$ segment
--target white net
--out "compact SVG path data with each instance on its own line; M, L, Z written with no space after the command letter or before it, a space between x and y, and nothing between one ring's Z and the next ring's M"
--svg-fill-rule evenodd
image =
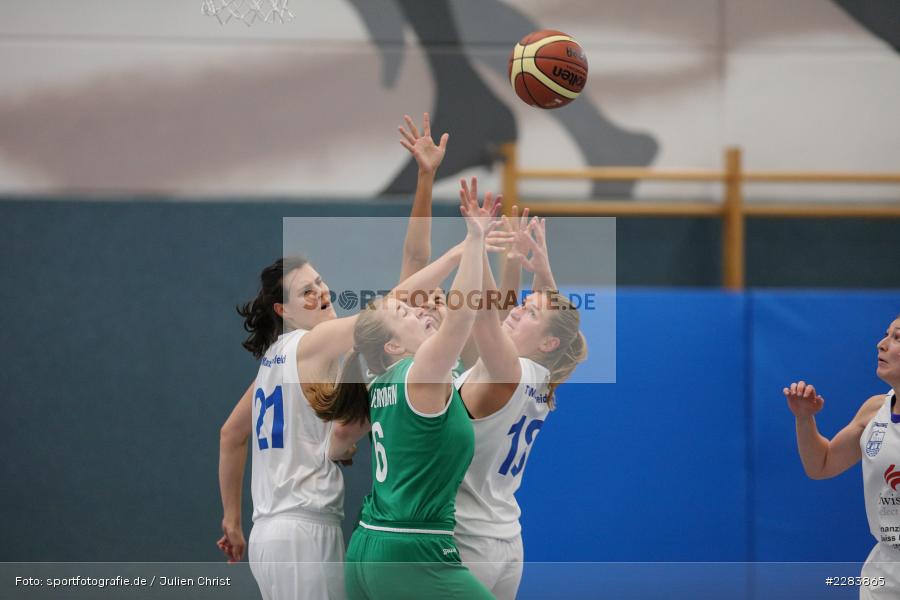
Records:
M233 19L237 19L250 26L257 20L268 23L284 23L292 20L294 16L287 6L289 0L201 0L201 10L204 15L214 17L223 25Z

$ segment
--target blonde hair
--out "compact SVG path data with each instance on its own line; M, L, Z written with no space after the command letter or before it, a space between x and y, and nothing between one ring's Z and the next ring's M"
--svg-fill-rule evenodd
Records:
M337 383L328 389L317 390L309 400L311 406L318 416L325 421L355 422L364 423L369 417L369 401L365 370L377 375L385 373L390 365L388 356L383 347L392 337L392 332L378 309L382 308L384 297L371 302L359 313L354 328L354 348L345 358L343 367ZM367 366L366 370L361 363L361 356Z
M580 329L580 314L578 310L565 296L554 290L540 290L550 305L548 329L547 333L559 339L559 345L553 351L542 353L538 362L547 368L550 372L550 379L548 397L548 405L551 410L555 409L554 393L557 387L568 379L579 363L586 360L588 351L586 339Z

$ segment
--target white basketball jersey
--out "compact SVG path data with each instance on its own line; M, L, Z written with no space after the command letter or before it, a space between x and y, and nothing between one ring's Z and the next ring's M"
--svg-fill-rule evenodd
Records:
M870 531L877 541L886 545L900 552L900 430L900 415L893 415L891 408L896 396L893 389L887 394L882 406L866 427L860 439L862 454L862 468L866 508Z
M528 455L549 412L548 401L549 370L530 359L519 358L521 369L520 383L507 404L497 412L484 418L472 420L475 433L475 451L473 459L457 494L456 509L457 533L506 539L518 536L522 529L519 523L520 509L514 495L521 483ZM461 387L470 373L469 369L454 382L457 387Z
M339 521L343 515L343 476L338 466L326 456L332 425L319 419L310 406L302 391L296 364L296 352L299 341L307 330L296 330L280 336L268 349L261 361L255 384L252 415L252 469L251 486L254 509L253 520L282 513L311 511Z

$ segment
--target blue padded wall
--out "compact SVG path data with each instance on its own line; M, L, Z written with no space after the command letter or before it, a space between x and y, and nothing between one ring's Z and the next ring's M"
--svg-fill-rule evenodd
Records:
M753 409L753 450L756 550L751 559L766 561L863 561L875 541L868 532L859 465L832 480L812 481L805 476L797 453L794 422L781 391L785 385L801 379L814 384L826 403L816 419L820 432L830 438L851 421L861 404L870 396L886 392L889 387L875 376L877 342L900 310L900 294L894 292L859 292L759 291L752 294L751 308L752 338L750 395Z
M744 389L745 339L744 296L703 291L619 291L617 301L617 384L565 386L559 391L558 410L549 417L534 447L520 494L527 561L739 561L748 559L746 440Z

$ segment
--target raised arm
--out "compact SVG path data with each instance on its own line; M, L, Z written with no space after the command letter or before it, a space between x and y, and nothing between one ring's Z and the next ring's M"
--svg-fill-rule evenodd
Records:
M534 217L529 226L529 230L534 236L526 234L524 240L531 249L531 258L523 260L523 266L534 274L532 289L537 290L547 288L558 291L557 284L554 279L550 265L546 234L546 219Z
M246 544L242 529L241 502L243 478L247 456L248 442L252 429L251 418L254 381L238 402L220 431L219 479L220 493L223 507L222 536L217 543L230 562L241 561Z
M500 286L501 299L498 314L501 321L505 318L518 302L518 297L521 281L522 264L530 250L530 245L520 233L526 233L529 225L528 219L529 209L525 208L520 217L518 206L512 206L512 215L508 217L504 216L504 224L506 232L512 236L513 240L509 245L504 257Z
M819 434L814 416L824 407L824 398L816 393L815 387L801 381L784 388L783 392L787 400L789 408L795 417L798 450L806 475L813 479L825 479L835 477L850 468L861 459L860 438L867 424L875 415L883 402L884 396L874 396L868 399L859 410L853 420L830 440Z
M521 367L515 346L507 334L502 329L498 309L494 300L499 296L486 259L484 277L485 295L489 300L487 309L479 312L474 325L472 336L478 352L478 359L461 389L462 398L470 414L475 418L483 418L496 412L506 405L514 392L521 377Z
M303 371L321 372L330 362L349 352L353 345L353 332L357 315L322 322L301 338L297 352L298 366L302 363L305 368L300 370L303 381ZM400 300L409 301L418 293L424 298L436 287L458 266L463 253L464 244L462 243L452 248L432 263L414 273L390 292L398 295ZM502 241L510 238L501 235L497 239Z
M408 383L412 385L418 384L449 383L450 371L456 362L471 331L476 314L475 302L481 295L485 237L491 227L492 215L498 208L491 193L486 195L483 208L477 204L477 181L473 177L471 189L465 181L461 182L461 214L465 217L467 232L459 267L448 295L448 313L439 330L419 347L408 375ZM411 389L411 396L423 396ZM411 397L411 401L421 410L416 401ZM426 412L438 412L425 407ZM443 407L444 397L438 410Z
M399 130L403 138L399 141L415 158L419 166L419 179L404 243L401 271L401 281L407 280L426 265L430 257L430 227L432 187L436 171L444 157L449 134L443 134L437 146L432 140L429 114L425 113L423 117L423 130L422 134L408 115L404 116L408 130L400 125ZM321 323L301 339L297 351L298 361L314 358L317 365L326 365L349 351L353 343L352 335L356 317L352 316ZM453 267L451 258L451 265L432 287L449 274ZM430 281L427 274L421 281Z
M473 337L478 350L479 360L476 367L483 370L483 377L479 377L478 381L494 384L510 384L515 388L521 375L521 369L516 348L509 336L502 330L498 303L502 301L501 291L497 289L486 255L484 255L483 280L485 298L489 299L486 310L479 311L473 327ZM505 403L508 397L502 400Z
M449 134L445 133L441 136L439 144L435 145L431 135L430 118L427 112L423 114L423 130L421 134L413 121L408 115L403 115L407 127L399 126L401 137L400 143L415 159L419 167L416 189L406 235L404 242L400 281L404 280L420 269L427 265L431 255L431 244L432 189L437 170L444 157Z
M418 270L402 281L390 292L396 295L399 300L413 304L418 305L426 301L430 293L443 282L458 265L463 254L464 244L460 243L450 249L433 262Z
M397 295L399 299L417 306L421 302L411 302L415 300L424 301L450 274L460 263L463 253L465 242L461 242L451 248L440 257L425 267L419 270L403 281L390 292ZM512 235L501 232L492 232L490 241L485 241L485 248L494 251L500 251L504 248L500 245L512 240Z
M298 365L302 362L311 360L320 365L327 364L348 352L353 346L353 332L357 315L348 317L338 318L323 322L317 325L301 338L297 348L297 355Z

